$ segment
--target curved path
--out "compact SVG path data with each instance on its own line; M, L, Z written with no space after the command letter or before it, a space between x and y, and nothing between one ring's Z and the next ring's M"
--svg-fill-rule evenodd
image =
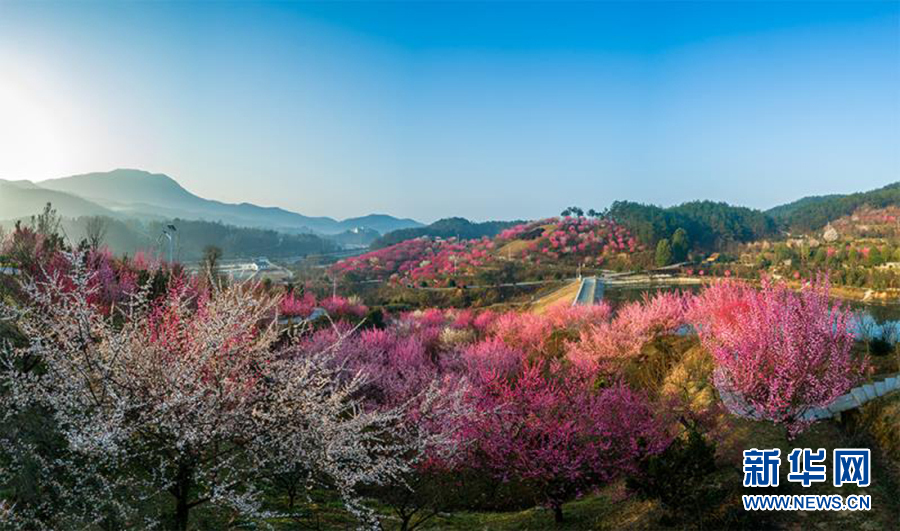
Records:
M900 390L900 373L875 382L866 384L853 388L850 392L839 397L826 407L816 407L808 410L800 417L804 420L812 421L836 417L842 412L857 408L874 399ZM719 393L723 403L730 412L738 416L749 418L759 418L752 407L744 403L738 395L727 391L720 391Z

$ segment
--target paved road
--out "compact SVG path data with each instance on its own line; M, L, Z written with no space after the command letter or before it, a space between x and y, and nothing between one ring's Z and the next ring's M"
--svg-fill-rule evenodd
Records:
M581 281L578 291L573 302L573 306L582 305L591 305L595 304L598 298L602 298L604 282L594 277L584 277Z

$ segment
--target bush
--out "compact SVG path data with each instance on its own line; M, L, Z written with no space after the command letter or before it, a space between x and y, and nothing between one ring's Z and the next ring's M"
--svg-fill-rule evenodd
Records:
M869 341L869 352L875 356L885 356L893 352L894 346L889 340L882 336L874 338Z
M704 514L721 503L725 498L726 494L711 481L711 477L716 471L715 455L716 445L703 436L694 422L686 422L686 431L683 437L677 439L664 451L657 455L651 455L640 462L638 473L628 478L627 486L641 498L659 500L669 513L671 518L677 521L699 520L699 527L703 527ZM676 522L663 522L670 525Z

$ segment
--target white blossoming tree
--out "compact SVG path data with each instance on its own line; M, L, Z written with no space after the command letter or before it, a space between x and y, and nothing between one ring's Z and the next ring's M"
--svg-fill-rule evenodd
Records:
M397 413L364 409L356 398L365 377L340 377L328 351L288 355L274 327L275 302L257 294L248 286L232 286L210 295L199 293L187 282L174 282L163 301L148 301L144 292L106 317L90 303L91 275L79 255L68 255L70 273L52 275L44 282L29 281L24 287L27 301L22 308L3 304L3 317L14 321L25 338L24 345L6 345L0 374L2 421L6 426L20 426L22 412L39 412L54 431L52 451L24 437L21 430L4 430L0 442L7 473L26 466L37 468L39 480L55 493L52 505L44 499L28 505L13 497L6 506L17 518L41 520L51 528L73 528L96 524L112 527L149 527L157 525L187 530L193 507L215 505L232 518L266 516L257 485L264 470L303 470L304 491L318 481L339 492L348 507L365 523L374 521L355 493L358 487L394 480L408 468L398 456L406 451L396 430Z

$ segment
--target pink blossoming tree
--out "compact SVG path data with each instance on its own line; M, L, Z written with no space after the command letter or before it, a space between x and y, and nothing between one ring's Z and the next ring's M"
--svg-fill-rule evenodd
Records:
M663 450L670 440L647 402L622 384L596 391L589 376L568 370L558 363L537 362L525 365L517 378L510 378L501 371L486 369L479 378L483 383L479 388L478 407L484 414L470 427L473 444L471 461L486 469L502 481L517 481L530 488L537 495L535 501L550 507L557 522L563 521L562 504L574 497L590 493L594 489L634 469L641 457Z
M855 361L851 355L853 340L850 311L830 302L828 278L823 276L796 292L765 279L760 290L732 281L723 281L711 286L699 295L691 311L691 319L704 345L713 355L716 365L715 379L720 392L733 394L752 410L753 417L769 420L786 427L792 436L801 431L810 423L803 415L809 408L826 406L850 389L863 373L866 361Z

